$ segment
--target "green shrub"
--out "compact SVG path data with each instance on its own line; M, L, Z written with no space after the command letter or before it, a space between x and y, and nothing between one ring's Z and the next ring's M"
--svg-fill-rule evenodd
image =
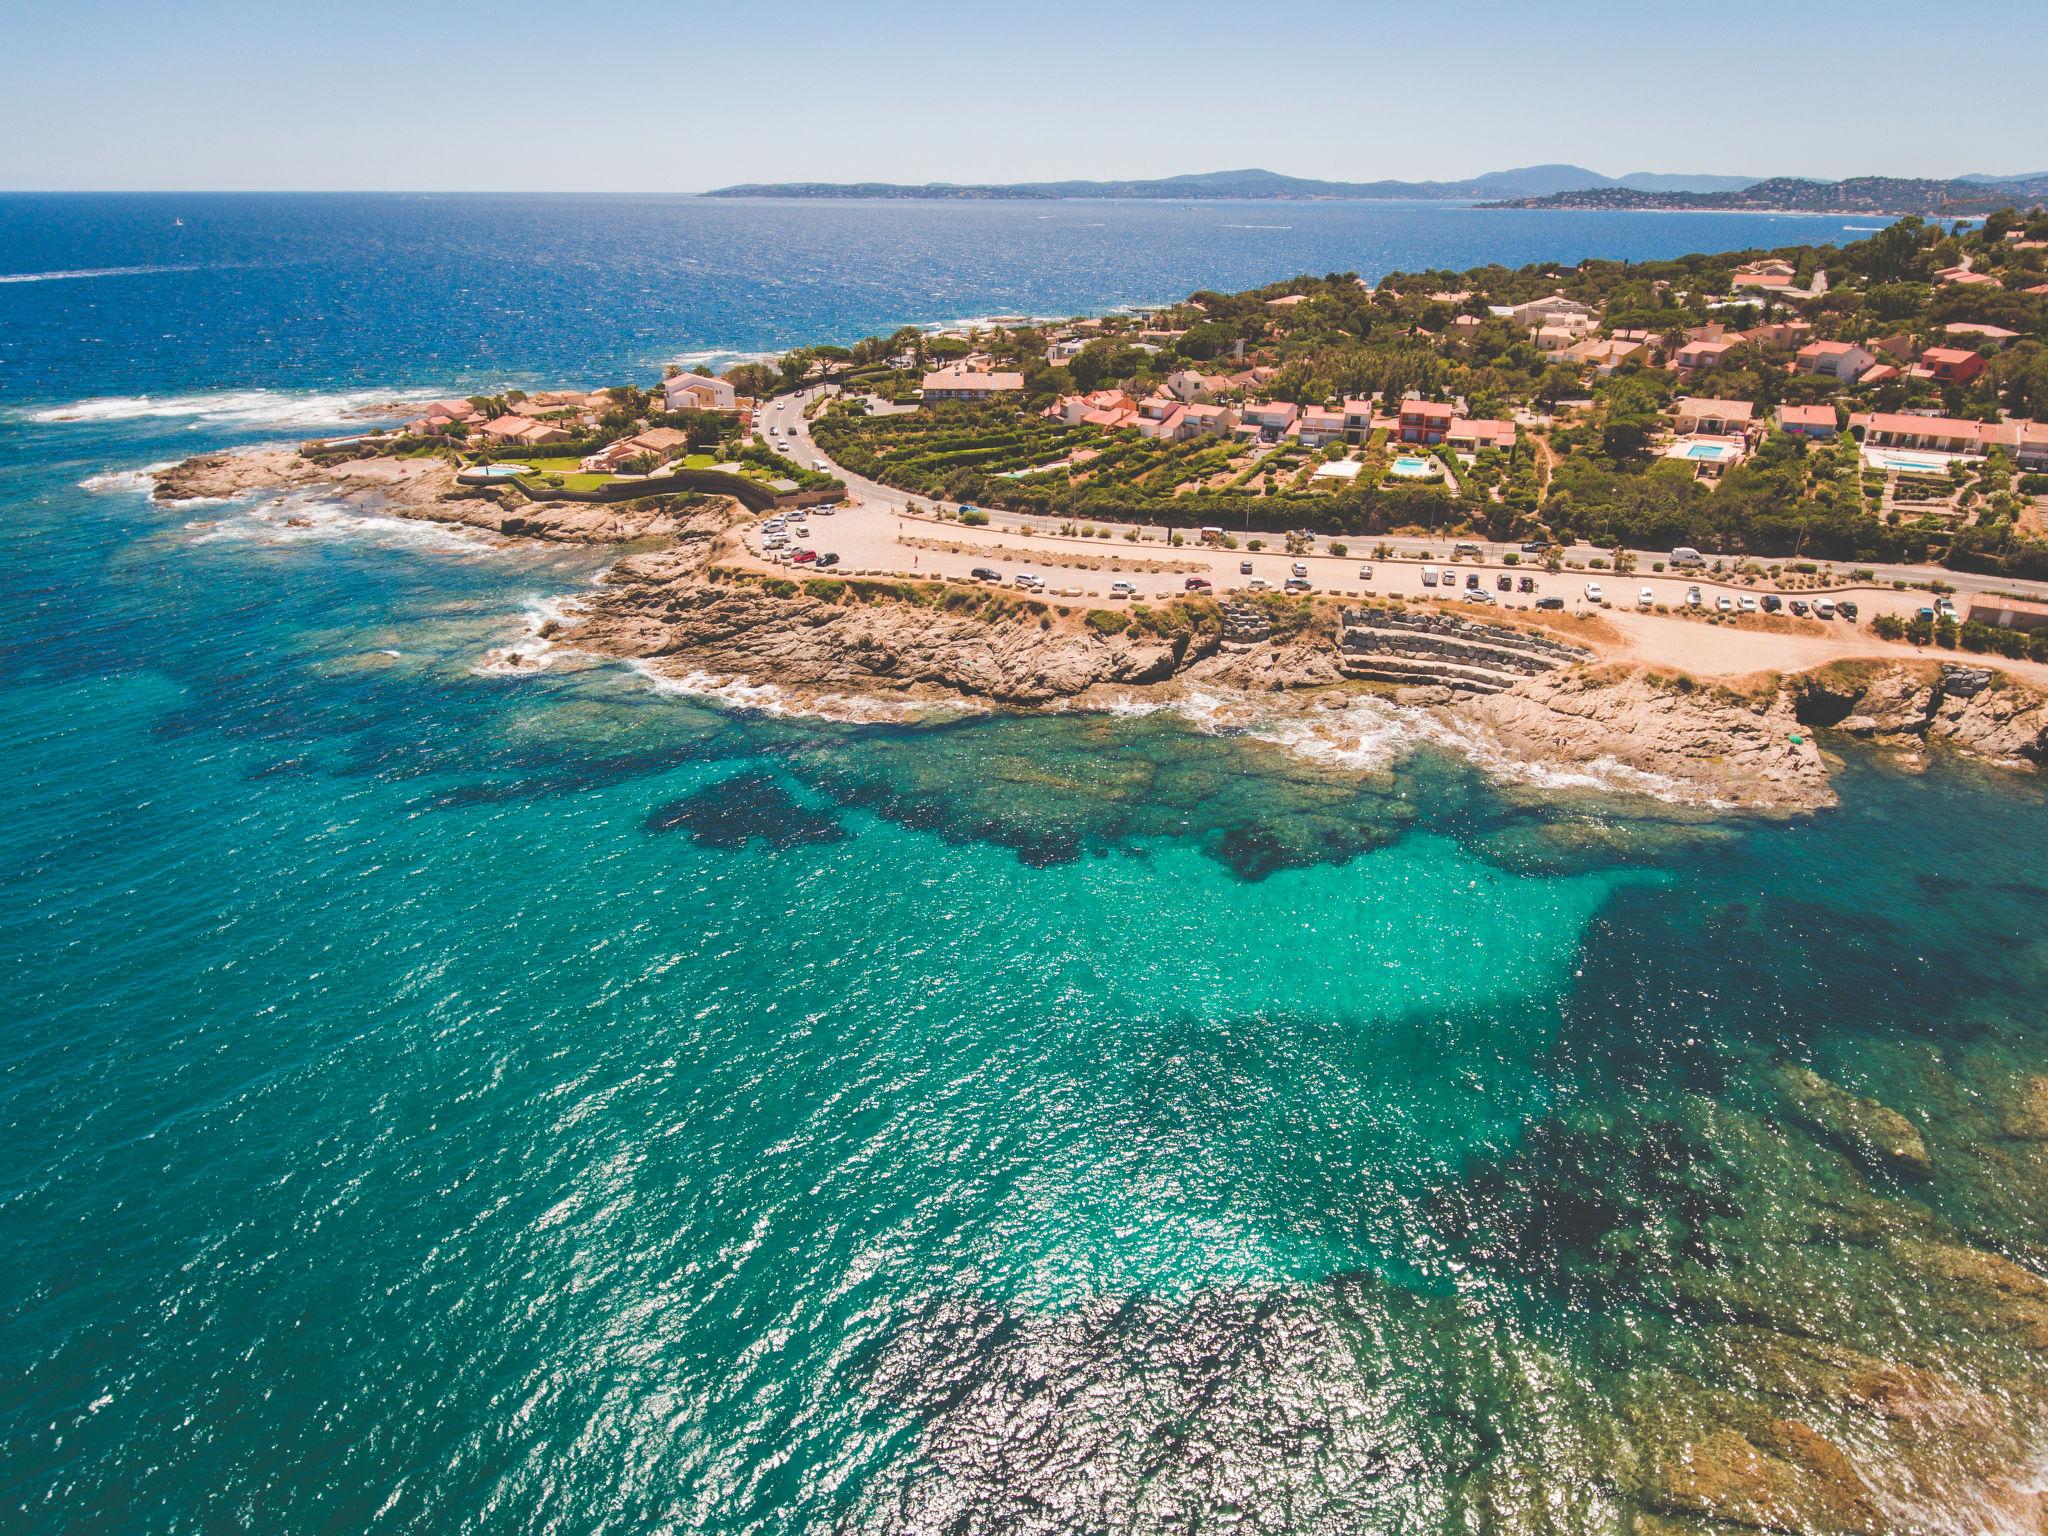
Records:
M761 583L763 590L771 596L785 598L795 595L798 589L794 581L777 577L766 577Z
M1118 611L1097 609L1088 611L1083 621L1091 631L1104 636L1119 634L1130 627L1131 619L1127 614Z
M972 526L983 526L988 524L990 519L988 514L978 509L968 508L960 511L957 518L963 525Z

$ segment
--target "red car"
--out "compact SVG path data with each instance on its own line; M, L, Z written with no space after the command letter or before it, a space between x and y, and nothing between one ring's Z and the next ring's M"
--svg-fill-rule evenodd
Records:
M791 554L792 563L808 563L815 562L818 558L817 551L810 549L798 549Z
M1188 576L1184 582L1184 589L1188 591L1208 591L1211 587L1211 583L1208 579L1198 576Z

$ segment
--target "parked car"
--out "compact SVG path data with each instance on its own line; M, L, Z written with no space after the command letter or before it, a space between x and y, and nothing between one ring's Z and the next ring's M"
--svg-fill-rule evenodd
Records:
M1689 606L1696 607L1702 606L1703 600L1701 589L1696 585L1691 585L1687 587L1686 601Z
M1044 586L1044 581L1042 577L1034 573L1017 573L1014 579L1014 585L1019 589L1035 591L1042 590Z
M1306 578L1308 574L1308 569L1305 563L1297 561L1293 564L1291 572L1292 576L1298 578Z
M1557 596L1546 596L1538 599L1536 607L1541 610L1562 610L1565 605L1564 598Z
M1768 613L1778 613L1784 605L1782 599L1774 594L1767 594L1762 597L1761 602L1763 610Z
M1463 542L1457 544L1454 549L1454 558L1468 558L1477 559L1482 558L1483 553L1480 546L1475 543Z
M1252 574L1254 568L1253 562L1248 560L1240 560L1238 568L1239 574L1248 576Z
M1745 594L1737 598L1738 609L1745 614L1757 613L1759 607L1756 597Z
M1723 614L1735 612L1736 607L1734 599L1725 593L1716 598L1716 609Z
M1858 617L1858 607L1854 601L1844 599L1837 604L1837 610L1844 619L1854 623Z
M1517 585L1517 590L1523 594L1534 593L1537 589L1537 583L1533 577L1523 576L1518 578Z
M1258 591L1263 590L1270 590L1270 584L1264 577L1253 577L1247 584L1248 590Z
M1584 589L1584 595L1587 601L1598 603L1603 601L1603 590L1600 584L1595 582L1588 582Z
M1655 602L1655 593L1649 586L1640 587L1637 601L1640 608L1647 608L1654 606Z
M1836 605L1831 599L1821 598L1814 603L1814 614L1820 619L1830 621L1835 617Z
M1465 585L1468 590L1480 588L1481 583L1479 573L1474 572L1466 574Z
M816 550L805 548L800 548L793 551L790 558L793 564L807 564L815 562L818 558Z
M1207 591L1211 589L1211 582L1206 578L1200 576L1192 575L1184 580L1184 589L1188 591Z
M970 578L978 581L994 583L1000 583L1002 579L1001 573L997 569L986 567L976 567L971 570Z
M1439 569L1433 565L1424 565L1422 573L1422 582L1425 587L1436 587L1439 583Z
M1546 542L1538 540L1525 542L1520 545L1521 553L1540 554L1546 553L1550 546Z
M1462 595L1464 600L1469 602L1486 605L1494 604L1496 600L1492 593L1481 589L1467 589Z
M1496 587L1499 592L1511 592L1514 587L1514 578L1508 574L1500 574L1496 580Z
M1312 585L1307 577L1290 577L1283 583L1283 590L1289 592L1305 592L1311 590Z
M835 566L839 563L841 557L835 552L820 552L815 563L821 568Z
M1362 581L1371 581L1373 577L1373 567L1369 564L1360 565L1357 578Z
M1793 615L1797 617L1806 617L1810 610L1809 604L1803 599L1794 598L1789 606Z
M1111 584L1108 595L1113 599L1120 598L1130 598L1136 595L1135 587L1131 583L1119 581Z

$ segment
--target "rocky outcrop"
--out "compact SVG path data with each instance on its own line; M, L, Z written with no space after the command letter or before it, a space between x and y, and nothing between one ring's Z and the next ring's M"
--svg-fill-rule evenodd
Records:
M1868 1168L1910 1178L1926 1178L1932 1174L1932 1164L1922 1135L1905 1116L1873 1099L1860 1097L1804 1067L1788 1067L1780 1073L1781 1088L1796 1117L1810 1130Z
M1891 747L1917 749L1933 741L2008 768L2037 767L2048 761L2048 698L1990 668L1946 662L1931 664L1833 667L1795 680L1799 719Z
M1589 660L1590 651L1558 641L1538 631L1473 621L1453 614L1374 607L1344 610L1339 635L1343 672L1349 676L1416 687L1436 686L1460 692L1498 693L1531 676Z
M1009 704L1042 704L1077 694L1099 683L1147 684L1164 681L1215 645L1214 635L1105 636L1018 604L994 617L897 597L863 600L853 586L783 589L758 580L722 580L705 571L706 550L686 546L622 560L609 571L580 622L566 632L567 643L599 653L648 661L661 671L743 678L799 689L884 689L936 696L963 695Z
M1459 714L1483 725L1506 752L1560 766L1623 768L1663 781L1696 798L1729 806L1773 812L1817 809L1837 803L1824 761L1781 689L1747 696L1657 680L1633 670L1579 668L1523 679L1504 691L1461 704Z
M293 448L266 448L196 456L155 474L154 496L160 502L175 503L200 499L235 499L277 492L314 492L338 502L373 502L376 510L392 515L462 526L508 537L606 544L677 535L705 508L699 497L658 497L630 503L532 502L510 491L459 487L454 467L442 459L375 456L320 463Z

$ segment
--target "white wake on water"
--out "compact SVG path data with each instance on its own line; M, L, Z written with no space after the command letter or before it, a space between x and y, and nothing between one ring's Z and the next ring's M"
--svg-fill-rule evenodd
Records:
M441 554L483 557L503 547L503 540L480 530L374 513L317 497L291 496L263 500L224 517L192 519L182 525L194 543L245 542L279 545L322 542L355 541Z
M102 397L28 410L17 415L40 424L105 424L157 419L166 420L189 419L194 426L259 426L298 427L345 424L386 414L381 407L437 398L435 390L364 390L300 393L265 389L246 389L163 396L143 395Z

